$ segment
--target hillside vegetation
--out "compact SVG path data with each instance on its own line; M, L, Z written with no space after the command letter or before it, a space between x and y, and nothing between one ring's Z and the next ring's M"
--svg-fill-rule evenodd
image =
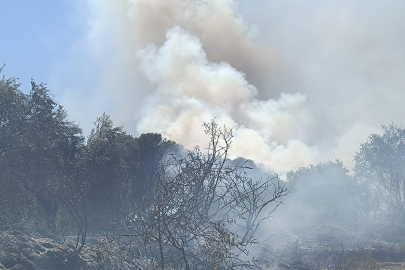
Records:
M106 114L96 119L91 132L86 138L78 125L69 120L67 112L54 100L46 86L33 81L30 93L24 95L16 78L2 78L0 85L0 269L343 269L398 269L405 260L404 232L405 224L405 130L393 124L383 127L383 135L373 134L361 145L354 159L354 170L351 174L339 160L323 162L286 173L286 182L245 158L229 159L229 150L232 146L233 131L217 125L215 120L202 124L201 130L209 140L207 145L188 150L156 133L141 134L138 138L129 134Z

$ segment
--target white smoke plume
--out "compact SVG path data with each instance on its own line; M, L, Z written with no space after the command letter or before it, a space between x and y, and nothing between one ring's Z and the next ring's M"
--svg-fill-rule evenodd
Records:
M289 169L289 166L301 166L311 161L314 156L311 149L299 141L294 141L291 135L299 131L308 121L308 117L303 106L306 98L300 94L293 95L285 94L278 100L268 100L264 101L257 99L257 89L246 81L244 74L238 71L226 62L215 63L209 62L201 44L197 38L189 34L179 27L168 30L165 43L159 48L151 45L144 50L139 51L137 55L140 60L140 68L150 81L156 86L156 90L152 93L145 105L138 128L139 132L152 131L162 132L166 137L182 143L191 148L194 144L202 142L201 122L215 118L218 123L234 130L234 146L231 153L234 157L243 156L263 163L277 169ZM303 153L298 156L293 153Z
M233 157L242 156L263 164L280 173L326 159L341 158L349 168L355 151L371 132L379 132L379 125L391 122L405 124L400 112L404 111L402 104L405 97L405 52L404 19L405 2L396 0L378 1L355 0L349 1L317 1L275 0L271 1L221 0L87 0L86 22L88 31L83 42L90 54L89 58L98 68L97 84L98 108L104 108L118 124L125 124L125 129L134 132L160 132L165 136L188 147L204 145L205 139L202 135L202 122L215 118L218 123L234 130Z

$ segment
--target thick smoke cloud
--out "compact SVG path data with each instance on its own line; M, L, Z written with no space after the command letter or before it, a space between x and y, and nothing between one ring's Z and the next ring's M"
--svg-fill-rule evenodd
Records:
M88 32L82 42L90 54L88 58L97 68L97 108L102 108L130 132L161 132L168 138L190 147L197 144L204 145L201 123L214 118L221 124L233 129L235 137L232 155L250 158L279 172L327 159L341 158L349 168L354 153L371 132L378 132L381 124L392 122L405 124L401 116L405 81L405 35L404 2L392 0L384 1L286 1L182 0L138 0L126 1L88 0L85 15ZM75 107L67 105L72 112Z
M226 62L215 63L209 62L200 42L196 37L192 36L178 26L167 31L166 41L160 48L150 45L147 49L139 51L137 55L140 60L141 71L146 75L150 82L156 85L156 90L152 93L144 107L143 116L138 126L138 132L155 131L162 132L166 137L182 143L187 147L191 147L197 142L202 142L202 135L201 122L215 118L218 123L234 130L234 146L232 150L232 156L242 156L262 162L269 166L279 169L287 169L291 166L303 165L312 159L310 148L298 141L293 141L290 135L295 133L306 122L308 117L303 106L306 97L300 94L293 95L285 94L278 100L270 100L262 101L257 99L257 89L246 81L244 74L238 71ZM300 156L294 155L294 153L304 153Z

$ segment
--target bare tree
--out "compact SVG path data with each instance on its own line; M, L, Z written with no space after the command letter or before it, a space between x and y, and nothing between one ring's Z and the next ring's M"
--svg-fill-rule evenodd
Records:
M248 167L230 165L227 159L232 139L232 130L220 129L215 121L204 124L206 134L210 135L210 143L204 152L198 147L184 155L173 154L164 158L154 175L156 179L153 196L138 204L123 222L124 226L106 237L110 250L114 248L121 253L122 261L138 269L261 269L256 264L253 256L249 256L249 246L255 244L254 234L261 224L282 202L283 197L288 193L285 187L277 178L262 179L255 181L250 178L246 171Z

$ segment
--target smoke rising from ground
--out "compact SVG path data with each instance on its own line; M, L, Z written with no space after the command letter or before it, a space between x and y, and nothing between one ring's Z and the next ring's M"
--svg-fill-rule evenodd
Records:
M88 58L97 68L97 100L93 106L104 109L119 124L125 124L125 129L135 132L160 132L165 136L189 147L205 144L201 124L215 117L219 124L233 128L235 137L232 155L249 158L281 172L327 159L341 158L350 168L354 153L371 132L378 132L381 124L392 122L405 124L401 116L405 81L405 36L404 1L383 1L284 1L182 0L161 1L155 0L110 1L104 0L88 0L86 18L88 32L82 42L90 54ZM73 112L75 107L66 95L67 108Z

